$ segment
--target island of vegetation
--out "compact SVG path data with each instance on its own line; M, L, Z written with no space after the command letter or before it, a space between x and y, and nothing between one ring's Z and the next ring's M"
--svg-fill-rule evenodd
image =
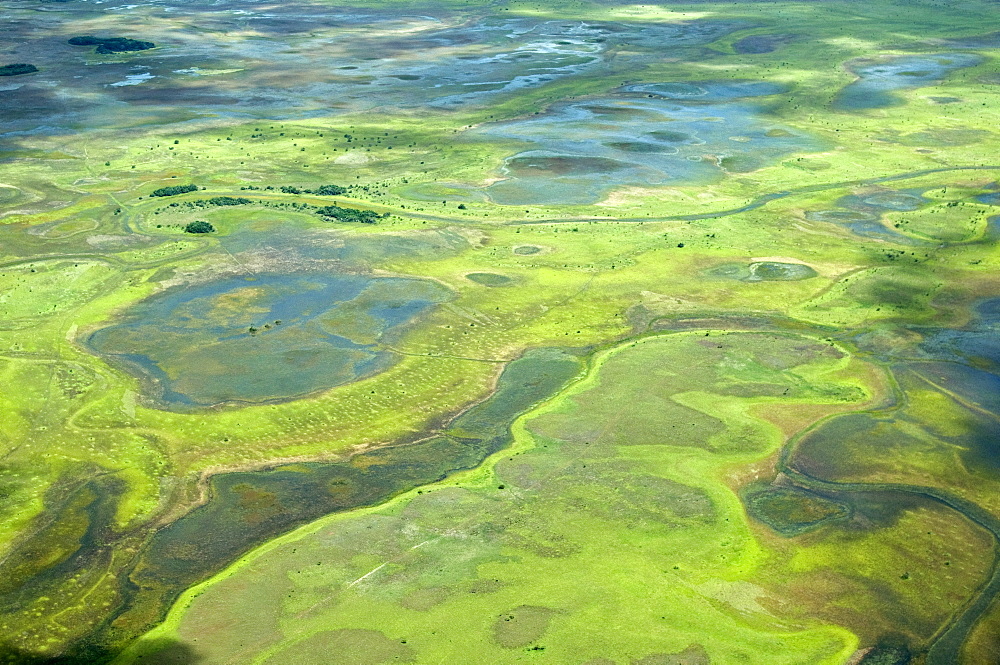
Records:
M244 197L216 196L207 200L201 200L193 202L195 205L224 206L246 205L254 202L252 200Z
M199 220L188 223L183 230L187 233L198 234L212 233L216 230L211 223L204 221Z
M304 189L294 186L281 186L279 190L283 193L298 194L313 194L327 196L339 196L347 193L347 188L339 185L326 184L320 186L315 189Z
M153 42L117 37L106 38L90 36L79 36L68 39L68 43L75 46L96 46L95 53L102 54L147 50L156 47Z
M150 195L156 197L163 197L172 196L197 191L198 187L193 184L187 184L185 185L179 185L163 187L153 191Z
M325 218L333 219L344 222L358 222L368 224L375 224L379 219L388 217L387 213L380 214L370 210L363 210L351 209L332 205L321 207L316 209L317 214Z
M13 76L37 72L38 68L32 64L22 63L14 63L16 64L11 64L0 66L0 76Z

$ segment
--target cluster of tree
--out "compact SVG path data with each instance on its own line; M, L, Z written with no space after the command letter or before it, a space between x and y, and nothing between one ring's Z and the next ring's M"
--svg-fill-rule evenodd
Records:
M151 42L118 37L105 38L90 36L78 36L68 40L69 44L77 46L96 46L96 53L103 54L145 50L154 48L155 44Z
M159 197L164 197L177 195L197 191L198 187L193 184L187 184L185 185L181 185L162 187L151 192L150 196Z
M368 224L375 224L381 219L389 217L389 213L378 213L374 211L345 208L334 205L319 207L297 202L288 203L254 200L244 197L217 196L209 198L169 204L169 208L202 208L216 206L231 206L255 204L267 207L286 208L304 211L313 211L328 220ZM292 188L298 191L286 193L315 193L325 195L340 195L348 189L335 185L324 185L314 190L302 190L292 187L282 187L282 192ZM153 196L166 196L197 190L194 184L158 189ZM215 230L206 222L193 222L184 229L190 233L207 233ZM262 189L254 186L246 186L241 189ZM274 190L269 185L265 190ZM199 227L205 230L192 230ZM160 214L159 209L153 214ZM192 227L196 224L205 226Z
M314 194L326 196L338 196L347 193L348 189L338 185L326 184L314 189L303 189L293 186L281 186L280 191L284 193L297 194L305 193L308 194Z
M380 219L388 217L388 213L379 214L370 210L361 210L344 208L332 205L317 208L316 211L321 216L343 222L355 222L369 224L375 224Z
M349 187L331 184L325 184L313 189L300 188L296 186L281 186L277 189L283 193L296 194L313 194L325 196L338 196L348 193ZM261 191L274 191L276 188L272 186L259 187L251 185L240 186L240 190Z
M215 230L214 226L208 222L199 220L191 222L184 227L184 231L187 233L198 234L202 234L214 232Z
M315 189L313 193L325 196L339 196L347 193L347 188L338 185L326 184Z
M37 72L39 70L34 65L25 63L17 63L0 66L0 76L13 76Z
M243 197L217 196L211 198L206 201L195 201L194 204L205 204L213 206L229 206L244 205L253 203L253 200Z

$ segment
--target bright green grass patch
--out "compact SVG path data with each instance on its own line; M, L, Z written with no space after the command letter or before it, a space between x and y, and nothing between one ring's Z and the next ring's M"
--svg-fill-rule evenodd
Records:
M28 325L32 321L61 313L87 301L111 286L110 281L117 271L102 263L86 261L73 262L61 261L40 262L14 267L0 268L0 314L4 321L3 327Z
M968 241L981 234L987 218L993 211L986 206L971 206L967 205L957 206L945 204L922 208L916 211L891 213L886 215L886 223L898 229L902 232L923 240L950 242Z

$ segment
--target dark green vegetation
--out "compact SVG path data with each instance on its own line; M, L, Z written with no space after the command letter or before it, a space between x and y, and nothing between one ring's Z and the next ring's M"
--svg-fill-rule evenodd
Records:
M768 261L750 263L749 265L737 264L725 264L707 271L710 275L751 282L756 281L793 281L813 278L817 276L817 272L809 266L803 264Z
M40 73L6 79L0 99L0 614L0 662L279 664L483 663L770 665L975 665L1000 661L1000 467L995 442L1000 439L999 166L996 116L1000 31L993 2L967 0L950 7L923 0L631 4L582 1L275 3L0 3L7 21L2 61L36 63ZM141 36L163 47L110 55L124 39L65 40L79 33Z
M829 520L845 518L851 515L850 507L829 498L792 487L794 488L775 488L749 494L746 499L748 513L784 535L793 536L811 529Z
M311 192L318 195L329 196L338 196L346 194L348 192L347 188L337 185L325 184L327 185L322 185ZM309 190L304 190L308 193L309 193Z
M38 68L32 64L22 63L14 63L16 64L11 64L0 66L0 76L14 76L38 72Z
M370 210L362 210L346 208L332 205L317 208L316 213L325 218L343 222L353 222L365 224L375 224L378 220L388 216L388 213L379 214Z
M499 287L512 285L513 280L509 277L503 275L492 273L468 273L466 278L481 285L491 287Z
M199 206L228 206L247 205L252 203L252 200L244 197L218 196L205 200L201 200L190 202L194 205Z
M187 224L184 228L185 233L200 234L211 233L215 231L215 229L213 225L207 222L201 220L197 220Z
M162 197L173 196L196 191L199 189L195 184L182 185L170 186L159 188L151 192L149 196Z
M96 46L95 52L99 54L107 54L123 52L140 51L155 48L155 44L151 42L119 37L107 37L79 36L68 39L68 43L75 46Z

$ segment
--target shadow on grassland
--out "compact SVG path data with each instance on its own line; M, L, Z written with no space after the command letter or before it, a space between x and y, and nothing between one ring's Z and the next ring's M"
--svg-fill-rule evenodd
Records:
M0 665L103 665L111 662L119 654L98 648L76 648L60 655L48 655L25 651L0 641ZM153 652L142 659L143 665L198 665L202 660L189 645L172 640L163 640L148 651Z

